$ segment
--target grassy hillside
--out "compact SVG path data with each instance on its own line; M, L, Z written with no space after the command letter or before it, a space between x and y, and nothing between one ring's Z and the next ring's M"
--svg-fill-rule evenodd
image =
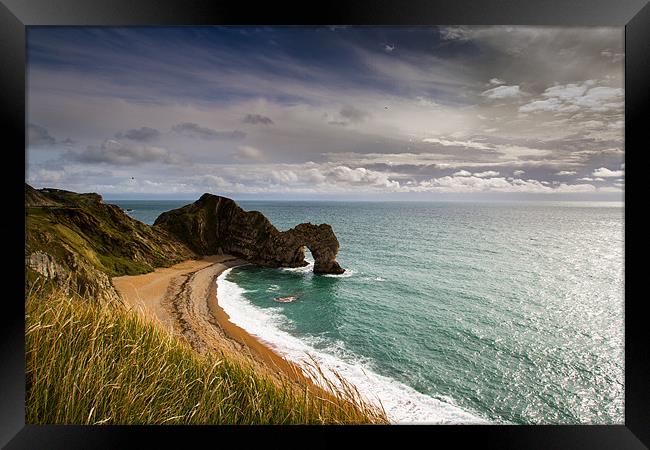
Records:
M26 234L25 256L26 260L26 288L30 289L38 281L48 280L49 284L66 288L85 297L100 300L118 298L110 282L110 277L151 272L155 267L168 266L189 258L195 255L186 246L164 230L155 229L126 215L118 206L104 203L98 194L79 194L67 191L52 189L35 190L26 184L25 190Z
M160 227L151 227L128 216L117 206L104 203L101 196L50 189L37 190L25 185L26 229L25 257L26 269L26 422L36 424L247 424L384 423L385 415L362 403L355 389L344 382L335 396L306 385L300 385L258 363L245 354L221 352L204 355L196 352L183 340L172 335L137 313L124 308L110 278L114 276L147 273L156 267L167 266L195 256L185 243Z
M304 424L385 423L385 416L380 412L363 404L352 387L339 390L339 395L322 398L288 380L282 381L247 364L246 359L225 353L202 355L195 352L185 343L140 316L117 305L71 299L63 291L45 296L32 293L26 303L26 423L38 424Z

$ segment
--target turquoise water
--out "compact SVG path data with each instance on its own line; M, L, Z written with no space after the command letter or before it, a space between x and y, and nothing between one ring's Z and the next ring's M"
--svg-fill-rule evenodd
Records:
M597 423L624 423L624 344L623 207L593 203L425 203L263 202L241 201L243 209L261 211L282 231L302 222L331 223L341 245L338 260L347 271L343 276L315 276L307 269L271 269L246 266L233 269L220 277L218 296L231 319L297 362L308 352L321 364L334 369L356 384L362 394L382 403L390 418L398 422L457 423L491 422L524 424ZM115 202L139 219L151 224L159 212L188 202ZM297 295L295 302L277 303L274 296Z

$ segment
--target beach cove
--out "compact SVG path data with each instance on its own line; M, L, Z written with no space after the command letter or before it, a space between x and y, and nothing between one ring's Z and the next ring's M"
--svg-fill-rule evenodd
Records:
M237 352L244 351L271 370L279 372L298 382L304 382L308 379L296 365L279 355L240 327L230 322L228 314L220 307L216 294L217 290L216 278L227 269L247 264L247 262L230 255L216 255L194 260L188 260L167 268L159 268L149 274L115 277L112 281L128 307L144 314L172 333L180 333L198 352L231 350Z
M218 277L218 299L231 321L278 354L300 365L306 353L316 356L323 367L332 367L371 399L380 399L391 421L399 423L477 423L483 419L493 423L576 423L614 420L623 405L613 399L620 399L620 362L607 356L620 350L621 274L616 270L620 263L620 208L600 203L553 204L545 202L522 204L320 202L283 202L241 201L244 209L260 211L283 231L306 219L331 223L342 246L337 257L346 273L338 275L314 275L313 264L303 267L272 268L249 265L229 269ZM134 207L133 216L151 224L162 211L178 206L172 202L119 202L122 207ZM604 396L596 398L588 389L595 381ZM291 303L277 303L276 297L297 296Z

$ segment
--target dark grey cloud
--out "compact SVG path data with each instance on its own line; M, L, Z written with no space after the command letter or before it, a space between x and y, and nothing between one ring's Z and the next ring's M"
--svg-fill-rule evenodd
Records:
M150 141L154 140L160 136L160 131L156 129L148 127L143 127L136 129L130 129L123 133L118 133L114 136L119 139L125 138L136 141Z
M246 133L238 130L228 131L219 131L209 128L200 126L195 123L190 123L186 122L175 125L172 128L173 131L189 137L210 140L222 139L227 140L239 140L246 137Z
M148 163L174 164L179 162L179 158L172 154L169 150L159 147L140 145L126 144L116 140L108 139L99 146L88 146L85 151L80 152L76 151L69 151L63 154L63 159L88 164L103 163L121 166L122 165L138 165Z
M340 112L341 117L346 119L351 122L361 122L365 120L365 119L369 117L369 113L352 106L347 105L342 108Z
M327 123L331 125L342 126L346 126L353 123L357 124L363 122L370 117L369 113L360 109L350 105L345 105L347 106L342 107L338 114L334 116L334 118L327 114L324 114L324 117L330 117Z
M252 124L257 124L270 125L274 124L274 123L271 118L258 114L248 114L241 120L245 123Z
M240 192L258 188L282 192L348 186L395 190L428 190L527 189L536 193L555 182L581 184L602 168L617 174L623 161L623 35L621 29L529 27L422 27L387 30L373 27L319 32L271 28L241 33L226 28L195 31L186 29L108 30L42 30L30 35L29 108L31 121L48 126L32 129L30 162L42 162L65 151L66 172L43 166L41 180L64 180L73 173L90 175L88 183L99 183L86 170L94 163L150 184L121 186L107 177L103 183L111 189L140 189L144 192L180 192L201 169L206 177L220 177L218 189L230 188ZM177 159L168 149L179 148L195 166L173 164ZM58 140L71 135L78 143ZM514 183L507 178L523 179L527 184ZM114 135L114 140L99 144L103 138ZM381 47L382 43L395 47L395 52Z
M53 145L56 143L56 139L52 136L46 128L36 124L29 124L27 132L27 140L29 145Z

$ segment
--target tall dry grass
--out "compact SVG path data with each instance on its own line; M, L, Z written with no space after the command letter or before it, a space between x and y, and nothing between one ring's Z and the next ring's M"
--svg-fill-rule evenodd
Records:
M26 301L26 422L32 424L343 424L387 423L384 411L364 402L353 387L347 383L332 385L333 395L320 395L314 390L282 378L273 377L249 364L241 357L234 358L226 353L198 354L183 341L134 312L117 305L101 305L55 291L49 294L30 293Z

